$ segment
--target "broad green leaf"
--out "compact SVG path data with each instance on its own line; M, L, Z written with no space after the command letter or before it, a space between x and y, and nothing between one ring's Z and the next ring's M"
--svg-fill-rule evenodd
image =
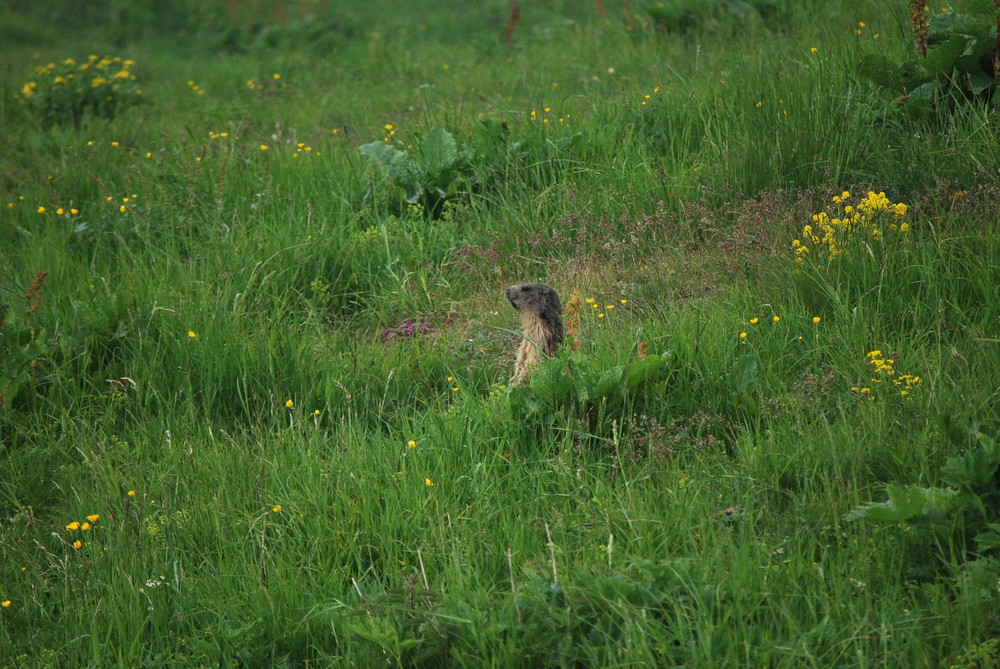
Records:
M759 367L754 355L745 355L736 362L731 371L730 376L734 391L736 394L745 392L758 382L759 374Z
M980 552L984 552L995 549L1000 548L1000 523L993 523L988 525L990 531L977 535L974 539Z
M949 458L942 468L942 481L956 488L966 488L975 491L983 488L990 484L1000 464L984 448L977 448L960 456Z
M572 357L568 360L569 374L576 399L582 406L594 399L594 389L598 380L597 374L586 361L576 357Z
M364 154L369 156L376 164L380 166L390 181L405 191L407 202L412 204L418 202L423 192L422 184L424 177L424 171L408 154L400 151L384 142L374 142L360 146L359 150Z
M421 139L419 146L419 157L426 174L432 179L439 182L438 175L450 170L454 166L458 153L456 140L449 132L439 127L435 127L426 132Z
M616 392L620 392L624 391L625 370L624 366L619 365L603 371L593 391L593 399L597 400L607 398Z
M930 43L936 45L931 48L937 48L937 44L958 35L964 35L985 36L990 28L988 24L975 18L962 13L954 12L943 12L931 16L928 20L928 30L927 37Z
M954 507L959 493L952 489L924 488L913 485L903 486L887 485L888 501L881 503L869 503L850 512L847 517L849 520L864 519L882 522L902 522L921 516L939 517Z
M537 394L524 385L511 387L510 396L510 407L512 416L517 420L525 420L530 418L542 411L543 405Z
M937 79L949 76L954 69L958 58L966 51L968 38L960 35L954 35L942 43L928 49L927 55L922 64L932 78Z
M979 95L996 84L991 76L982 71L979 71L972 74L969 81L969 91L975 95Z
M573 390L573 383L565 372L567 362L560 358L553 358L541 362L533 371L528 385L536 392L541 400L557 407L566 400Z
M550 140L551 145L557 150L561 150L573 147L582 136L582 132L577 132L577 133L552 140Z
M665 370L668 360L667 356L655 355L650 355L643 359L631 364L627 369L627 374L625 382L626 389L631 392L635 390L640 384Z

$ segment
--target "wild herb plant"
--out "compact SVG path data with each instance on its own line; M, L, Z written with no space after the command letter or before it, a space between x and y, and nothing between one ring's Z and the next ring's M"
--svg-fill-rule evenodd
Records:
M111 55L91 55L85 60L80 61L70 58L36 67L33 78L22 86L18 97L36 119L45 126L67 123L77 126L88 116L108 120L112 119L125 110L141 103L145 99L133 69L135 64L133 60Z
M915 547L917 556L933 555L940 563L954 568L956 583L960 589L965 581L958 570L966 569L976 572L976 582L989 573L993 579L1000 577L1000 562L997 558L1000 539L1000 444L976 426L966 426L947 413L938 419L938 437L959 448L959 454L947 459L939 474L943 487L931 487L914 484L890 484L886 486L887 501L868 503L853 510L847 518L889 524L904 524L914 530L906 540ZM927 565L914 564L909 567L927 573Z
M927 6L922 2L910 1L910 20L914 35L915 50L920 59L897 63L880 53L868 53L861 59L859 69L862 75L900 95L894 102L899 111L910 118L920 119L961 106L976 104L994 106L999 102L997 80L1000 49L996 3L985 0L971 5L968 14L945 9L926 18Z

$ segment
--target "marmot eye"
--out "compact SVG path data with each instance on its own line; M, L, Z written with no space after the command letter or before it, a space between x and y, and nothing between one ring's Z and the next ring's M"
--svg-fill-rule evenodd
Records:
M531 290L530 286L522 286L522 292L528 292Z

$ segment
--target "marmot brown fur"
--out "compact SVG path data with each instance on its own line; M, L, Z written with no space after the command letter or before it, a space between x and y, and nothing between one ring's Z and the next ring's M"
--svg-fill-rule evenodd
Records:
M539 363L539 351L546 357L554 356L563 339L562 305L557 292L547 285L536 283L528 283L510 286L506 292L507 298L520 315L523 338L517 352L514 375L509 382L516 384L524 381L530 376L531 368Z

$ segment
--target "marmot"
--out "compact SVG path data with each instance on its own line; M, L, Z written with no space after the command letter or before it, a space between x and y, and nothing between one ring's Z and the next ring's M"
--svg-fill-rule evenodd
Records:
M510 381L513 385L522 382L530 375L531 368L539 363L539 351L547 357L554 356L563 339L562 305L557 292L547 285L536 283L528 283L510 286L506 292L507 298L520 315L523 338L517 352L514 374Z

